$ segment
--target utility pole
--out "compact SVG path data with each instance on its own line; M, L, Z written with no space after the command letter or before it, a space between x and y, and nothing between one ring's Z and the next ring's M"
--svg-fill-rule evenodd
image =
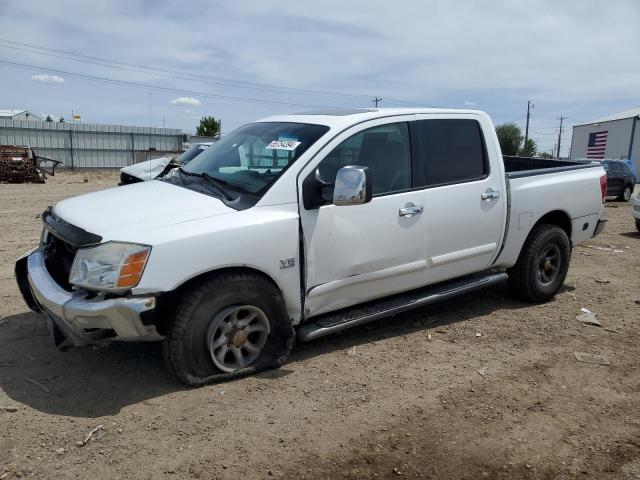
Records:
M376 96L372 101L375 105L376 109L378 107L378 103L382 101L382 98Z
M529 136L528 138L529 127L530 113L530 109L534 108L534 105L531 104L531 101L527 101L527 106L526 125L525 134L524 147L526 148L527 143Z
M560 118L560 124L558 137L557 146L557 157L559 160L560 156L561 140L562 130L562 126L564 117L562 115Z

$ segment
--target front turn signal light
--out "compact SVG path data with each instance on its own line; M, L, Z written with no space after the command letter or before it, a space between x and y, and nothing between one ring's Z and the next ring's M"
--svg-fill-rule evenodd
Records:
M118 288L134 287L138 284L144 270L149 254L149 250L143 250L143 251L133 254L126 258L120 269L117 285Z

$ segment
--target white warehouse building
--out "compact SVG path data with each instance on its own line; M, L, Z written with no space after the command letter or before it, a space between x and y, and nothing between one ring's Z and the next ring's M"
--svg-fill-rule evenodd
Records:
M0 109L0 119L14 120L31 121L42 121L42 118L26 110L8 109Z
M640 133L638 129L640 114L640 106L591 121L584 124L574 126L573 131L570 156L571 159L614 159L631 160L636 171L640 173Z

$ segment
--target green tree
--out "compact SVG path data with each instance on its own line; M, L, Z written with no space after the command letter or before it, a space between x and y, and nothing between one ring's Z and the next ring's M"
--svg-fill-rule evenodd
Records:
M551 154L547 152L541 152L540 155L540 157L545 159L549 159L553 158Z
M503 155L517 155L523 139L520 127L514 123L507 123L496 126L496 131L502 152Z
M58 121L60 123L64 123L65 121L64 117L61 116Z
M52 116L49 113L46 117L45 122L52 122L54 121Z
M533 139L529 138L524 143L519 152L519 155L523 157L531 157L535 156L537 152L537 148L536 143Z
M205 116L200 119L200 122L196 130L196 134L199 136L208 136L213 137L219 135L220 131L220 120L216 120L213 116Z

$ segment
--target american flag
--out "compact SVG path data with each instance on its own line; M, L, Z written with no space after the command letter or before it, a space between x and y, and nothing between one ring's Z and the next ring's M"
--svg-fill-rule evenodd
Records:
M587 158L600 159L604 159L607 139L608 131L602 131L600 132L594 132L589 134L587 153Z

